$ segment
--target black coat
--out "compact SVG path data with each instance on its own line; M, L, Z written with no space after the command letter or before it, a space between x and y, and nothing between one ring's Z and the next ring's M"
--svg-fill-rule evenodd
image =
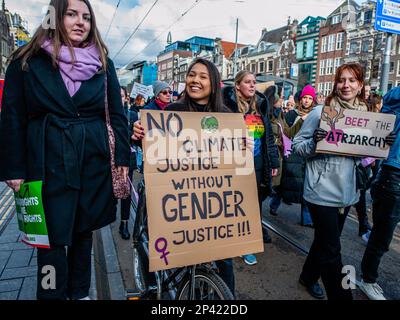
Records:
M284 158L282 164L282 173L280 186L281 188L281 194L284 201L290 203L303 203L303 192L305 175L306 159L292 152L288 158ZM295 123L302 123L302 120L298 120L298 122L295 121L299 116L296 110L291 110L286 114L285 118L289 126L293 126ZM301 127L297 125L297 129L292 133L295 135Z
M280 167L280 165L277 147L274 141L274 138L270 121L268 114L269 107L267 99L261 93L257 92L257 103L258 109L262 117L264 124L265 130L265 134L263 138L262 151L264 166L263 173L264 181L260 181L265 185L270 186L271 184L271 169L276 169ZM224 103L232 112L236 113L240 112L238 108L234 91L234 87L230 86L223 87L223 97Z
M105 73L98 73L89 80L83 82L80 88L72 98L69 94L59 71L52 66L51 58L42 50L30 59L28 71L22 71L20 59L13 61L8 68L6 74L1 117L0 148L1 155L0 164L0 180L23 179L27 181L43 180L43 202L49 235L50 245L70 245L73 233L92 231L108 224L115 220L116 202L112 192L109 143L105 123ZM129 148L127 123L120 96L120 88L112 61L108 59L108 97L111 122L116 137L116 151L115 158L117 166L129 166Z

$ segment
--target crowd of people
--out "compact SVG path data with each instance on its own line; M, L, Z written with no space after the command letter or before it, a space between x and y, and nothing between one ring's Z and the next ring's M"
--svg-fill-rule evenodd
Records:
M225 112L241 114L252 138L255 174L261 216L263 202L268 200L269 214L277 216L281 202L300 204L300 225L314 229L314 240L298 280L314 298L325 298L325 291L317 282L321 278L328 299L352 299L352 291L342 286L343 280L340 237L350 207L355 206L359 221L359 235L368 244L361 263L362 273L360 288L371 299L385 299L382 288L377 284L379 264L384 253L388 250L400 217L400 140L398 136L400 125L400 88L393 88L384 98L368 89L363 68L357 63L344 64L337 69L332 93L326 98L309 84L296 93L288 94L281 86L273 85L261 92L256 90L256 76L249 71L238 71L233 85L223 85L217 68L212 62L197 57L187 69L186 86L179 99L168 83L157 81L153 84L154 97L148 102L139 94L131 98L126 88L119 85L113 63L97 29L95 17L89 0L50 0L58 20L55 29L38 28L31 41L12 55L6 74L2 105L0 135L0 179L17 192L24 181L43 180L43 201L51 249L38 248L37 299L88 299L90 283L92 232L116 220L117 200L113 193L109 143L105 121L105 108L108 108L115 137L115 167L126 180L138 169L142 170L140 145L145 134L139 118L141 109L182 112ZM382 112L396 115L395 130L384 139L391 147L388 159L364 163L357 157L316 153L316 144L327 136L319 126L323 106L339 107L360 112ZM221 277L235 294L235 280L232 258L216 262ZM131 200L121 199L121 223L119 229L122 239L130 239L128 224ZM41 285L44 274L40 271L46 264L56 267L56 288L44 289ZM373 225L369 225L365 193L370 187L373 201ZM357 184L356 168L363 169L367 181L362 187ZM258 263L255 255L243 255L244 262L250 265ZM263 227L263 242L270 243L272 238Z

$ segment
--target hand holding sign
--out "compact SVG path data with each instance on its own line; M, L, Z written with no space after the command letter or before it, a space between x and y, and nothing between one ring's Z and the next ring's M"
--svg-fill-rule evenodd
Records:
M24 183L24 179L16 179L14 180L9 180L5 181L8 186L12 189L13 189L14 192L19 192L21 184Z
M135 141L142 140L144 137L144 129L141 124L140 120L139 120L134 123L133 134L131 138L131 139Z
M395 141L397 136L395 132L391 132L385 139L385 143L389 145L390 146L392 146L393 145Z
M323 140L327 136L328 132L323 129L319 128L318 128L314 131L313 138L314 142L316 143Z

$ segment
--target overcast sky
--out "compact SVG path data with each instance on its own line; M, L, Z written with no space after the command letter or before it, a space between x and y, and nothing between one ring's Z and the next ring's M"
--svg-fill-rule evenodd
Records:
M300 21L308 16L326 16L346 0L211 0L197 0L198 4L179 20L172 28L168 28L181 17L183 13L193 6L196 0L159 0L138 30L118 56L115 56L150 8L156 0L121 0L106 41L110 51L110 56L115 62L117 66L122 66L132 60L155 60L158 53L165 47L168 31L172 32L172 41L183 40L195 35L213 38L218 37L228 41L235 42L235 20L239 17L239 43L256 44L264 27L270 30L286 25L289 16ZM6 0L6 6L10 11L19 13L29 24L30 31L33 32L40 23L43 16L42 11L50 1L46 0ZM104 39L115 11L118 0L90 0L95 12L99 29Z

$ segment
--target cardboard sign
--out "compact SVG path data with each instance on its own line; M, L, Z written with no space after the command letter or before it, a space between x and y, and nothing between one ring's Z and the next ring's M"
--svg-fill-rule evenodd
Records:
M135 81L130 95L132 98L136 98L137 95L140 94L147 100L148 98L154 95L152 86L147 86L136 82Z
M186 84L184 83L179 83L178 86L178 94L181 94L184 90L185 92Z
M345 109L339 107L335 108L329 106L325 106L322 111L320 127L328 132L327 138L317 143L316 152L364 157L387 158L389 151L389 147L384 140L394 128L396 116L387 114L368 112L362 112L353 110Z
M263 243L253 156L246 145L246 129L242 114L150 111L141 109L141 123L145 130L145 137L143 141L145 162L144 171L146 190L149 236L150 271L161 270L208 262L263 251Z

